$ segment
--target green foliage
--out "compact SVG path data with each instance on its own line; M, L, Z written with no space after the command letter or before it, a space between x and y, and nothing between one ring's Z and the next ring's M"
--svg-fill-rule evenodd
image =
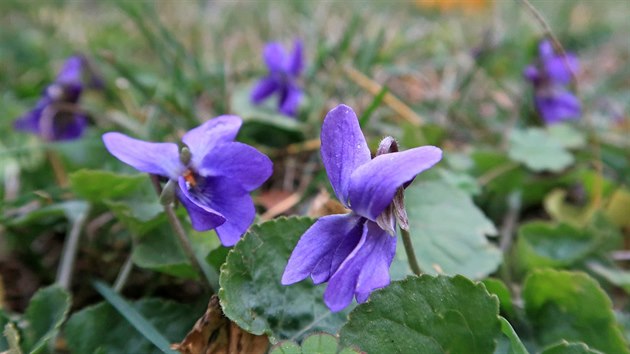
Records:
M51 339L55 337L60 327L65 320L69 312L71 300L69 293L58 286L54 285L38 290L31 300L22 319L25 321L25 325L21 328L22 336L21 348L30 353L38 353L47 352L47 347Z
M505 283L498 279L492 278L487 278L482 281L489 293L496 295L499 299L501 312L507 316L514 316L516 310L513 302L511 296L510 292Z
M539 344L544 346L552 344L561 340L574 341L581 341L594 349L607 353L630 353L628 348L615 321L611 301L595 280L582 273L561 271L547 269L533 272L525 281L523 291L526 312L536 329L536 339Z
M85 308L72 315L65 327L65 333L69 349L74 353L163 353L140 333L108 303L103 302ZM172 301L150 298L145 298L134 302L131 306L166 338L169 343L180 342L193 325L197 316L203 313L203 305L183 305Z
M509 341L507 347L500 350L495 351L495 354L501 353L512 354L529 354L529 353L512 327L508 321L504 318L500 317L501 326L501 330L505 337L507 337Z
M308 331L324 331L335 334L344 321L346 312L331 313L322 301L324 286L314 286L310 279L290 286L282 286L280 281L291 252L304 232L315 222L308 218L291 217L278 219L253 226L229 253L225 265L221 268L219 296L225 315L245 330L254 334L266 334L277 339L298 338Z
M501 252L486 239L486 235L496 235L495 227L474 204L468 195L455 187L440 181L417 181L405 191L405 201L414 249L422 270L430 274L461 274L474 279L481 279L496 270L502 259ZM401 241L399 243L391 273L394 279L400 279L409 274L406 256ZM449 222L436 222L437 220L447 221Z
M278 343L271 349L270 354L337 354L357 354L360 352L353 348L340 348L338 338L330 334L324 333L315 333L304 338L301 345L291 341L283 341Z
M565 148L564 142L560 141L543 129L532 128L525 130L514 130L510 137L510 145L508 153L512 160L522 163L530 169L537 172L548 171L559 172L571 165L574 161L573 157Z
M69 175L70 188L76 195L89 201L96 202L108 199L115 199L124 197L135 191L143 184L148 183L148 178L146 174L128 175L121 175L106 171L82 169Z
M452 277L424 275L420 277L409 277L404 280L394 282L387 287L372 293L369 301L356 307L351 313L349 321L340 331L341 343L347 345L355 345L367 353L407 353L416 352L429 354L434 353L492 353L495 347L495 342L501 333L501 326L498 315L499 308L497 298L489 294L482 284L476 284L461 276Z
M544 350L541 354L601 354L602 352L595 350L589 348L586 344L582 343L574 343L576 342L571 343L564 341L563 342L555 345L550 346Z
M577 229L565 224L556 225L544 222L536 221L524 224L519 229L517 247L519 259L526 269L531 269L541 267L568 267L575 264L588 256L596 250L600 242L591 231L584 229Z

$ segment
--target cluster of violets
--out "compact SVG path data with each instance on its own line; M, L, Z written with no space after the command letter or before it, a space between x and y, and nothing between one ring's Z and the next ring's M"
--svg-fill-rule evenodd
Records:
M373 159L355 114L351 107L341 104L325 116L321 130L321 158L336 196L350 212L342 215L330 215L319 218L302 236L292 253L281 280L282 284L288 285L301 281L310 276L315 284L328 283L323 299L332 312L347 308L354 298L360 303L367 300L373 290L387 286L390 282L389 271L396 249L396 226L408 230L408 222L403 200L403 191L418 174L432 167L441 160L442 150L433 146L423 146L400 152L392 136L382 140ZM184 134L179 145L171 142L145 142L117 132L105 133L102 138L105 146L112 155L139 171L162 177L166 181L165 188L170 190L187 211L193 228L199 231L215 230L222 244L227 247L236 244L254 221L255 209L250 193L261 186L272 174L273 168L271 160L252 146L234 141L243 122L238 116L223 115L210 120ZM103 83L91 72L84 57L74 56L66 61L55 81L47 87L35 108L16 121L16 129L33 133L48 141L73 139L81 136L87 124L87 117L77 106L84 87L100 87ZM524 75L534 83L537 109L548 123L576 117L580 110L579 102L567 89L572 70L577 70L577 61L573 55L566 58L556 55L548 40L540 43L540 62L527 68ZM279 43L268 43L262 53L269 72L254 87L251 94L252 103L258 104L275 94L278 98L278 111L292 118L296 115L302 95L298 80L304 66L302 42L297 40L291 55L287 54Z
M570 53L563 55L556 53L550 40L545 39L539 43L539 57L538 62L527 67L524 72L524 76L533 84L534 90L534 100L537 111L544 120L546 124L552 124L567 120L580 118L581 113L581 105L579 100L575 95L568 87L574 74L578 72L579 68L579 62L576 56Z

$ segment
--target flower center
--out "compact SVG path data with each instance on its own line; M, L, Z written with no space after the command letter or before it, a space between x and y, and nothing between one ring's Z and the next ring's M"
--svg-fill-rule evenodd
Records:
M182 175L184 178L186 182L187 188L189 189L193 188L197 186L197 183L194 172L190 169L187 169Z

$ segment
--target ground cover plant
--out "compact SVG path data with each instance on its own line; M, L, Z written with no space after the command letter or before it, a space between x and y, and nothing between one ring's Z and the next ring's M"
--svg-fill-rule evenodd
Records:
M484 353L497 354L630 353L630 269L630 83L629 4L618 1L566 1L488 0L380 2L74 1L28 2L9 0L0 2L0 198L0 353Z

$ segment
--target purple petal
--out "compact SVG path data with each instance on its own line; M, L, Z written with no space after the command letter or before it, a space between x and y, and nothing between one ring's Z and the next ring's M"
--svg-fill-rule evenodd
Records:
M397 189L413 179L416 175L431 167L441 160L442 152L439 148L432 146L424 146L404 151L381 155L360 166L352 173L348 191L351 209L360 215L374 221L392 201Z
M178 180L179 187L177 190L177 197L188 212L193 228L198 231L205 231L214 229L226 222L226 218L217 211L208 206L204 203L200 202L199 198L195 193L191 193L183 177L179 177Z
M348 190L350 182L350 176L356 168L370 161L371 154L361 130L355 112L349 107L342 104L330 111L326 116L322 125L321 138L321 154L323 163L332 186L338 199L348 208Z
M183 143L187 145L192 155L191 165L196 168L200 167L203 160L210 150L221 143L232 142L235 138L242 124L242 120L237 116L228 115L224 115L209 120L198 127L192 129L185 134L182 139Z
M544 39L540 41L538 51L539 49L539 57L544 60L545 59L552 57L555 55L555 51L552 42L548 39Z
M303 60L303 44L301 40L296 40L294 46L293 52L291 56L288 69L291 74L297 77L301 74L304 65Z
M287 57L285 51L283 47L280 43L276 42L271 42L266 44L263 52L263 56L265 61L268 68L271 72L286 72L286 63Z
M524 71L523 73L524 77L535 84L541 79L539 70L533 65L529 65Z
M76 114L59 112L55 115L54 120L52 134L52 140L72 140L81 137L88 124L88 120L86 116L82 114Z
M395 252L396 238L388 235L384 232L375 223L365 222L363 229L363 233L360 241L352 252L331 277L324 295L324 301L332 312L340 311L349 305L356 293L358 302L364 302L373 290L389 284L389 268Z
M217 146L208 153L203 160L199 169L199 173L204 176L224 176L239 184L245 191L251 191L257 188L271 176L273 169L271 160L266 156L251 146L237 142L232 142Z
M289 116L295 116L297 112L302 94L301 90L295 85L289 84L286 88L281 97L279 103L279 110L280 112Z
M557 55L544 60L543 64L545 72L549 79L559 84L569 84L572 78L572 73L576 73L579 69L579 63L578 58L571 54L567 54L566 58L560 55Z
M43 111L50 103L50 99L43 97L37 102L36 107L16 120L14 124L15 129L18 130L32 133L33 134L40 135L40 124L41 116Z
M70 56L64 63L55 81L57 83L65 85L78 86L82 86L82 75L84 60L81 56Z
M570 119L577 119L581 114L581 104L577 97L569 91L564 90L560 91L556 91L549 95L535 95L535 104L538 111L547 124L551 124Z
M106 147L110 153L123 162L143 172L169 177L171 179L176 179L182 173L184 168L179 160L179 154L177 145L172 143L159 143L147 142L131 138L123 134L115 132L111 132L103 135L102 139Z
M201 209L214 214L206 216L212 220L198 220L196 224L200 227L195 227L195 221L191 214L191 220L195 229L201 231L215 228L218 236L224 246L233 246L247 230L254 220L255 214L255 210L253 202L247 191L242 188L236 183L230 179L225 177L203 177L198 179L198 183L196 187L188 188L184 179L180 178L179 183L183 193ZM222 221L217 218L211 219L217 215L222 216Z
M356 214L350 214L354 218L349 225L355 225L349 230L343 230L345 234L333 250L325 255L317 264L311 273L311 277L316 285L328 281L331 275L335 273L339 267L348 256L356 247L360 240L363 232L363 224L365 223L366 219L356 216Z
M269 76L262 79L258 82L254 88L251 93L251 99L253 103L258 104L262 102L276 91L280 87L278 82L273 76Z
M358 222L358 218L354 215L350 214L344 215L330 215L319 218L302 236L293 251L289 259L281 281L283 285L289 285L300 281L306 278L315 268L321 260L333 254L346 235L351 232Z
M368 236L381 243L374 247L375 252L373 252L363 265L357 283L355 294L357 302L361 303L365 302L373 290L389 285L390 281L389 269L393 260L396 250L396 246L397 238L388 234L385 230L383 230L375 223L368 221L366 224L368 228Z

